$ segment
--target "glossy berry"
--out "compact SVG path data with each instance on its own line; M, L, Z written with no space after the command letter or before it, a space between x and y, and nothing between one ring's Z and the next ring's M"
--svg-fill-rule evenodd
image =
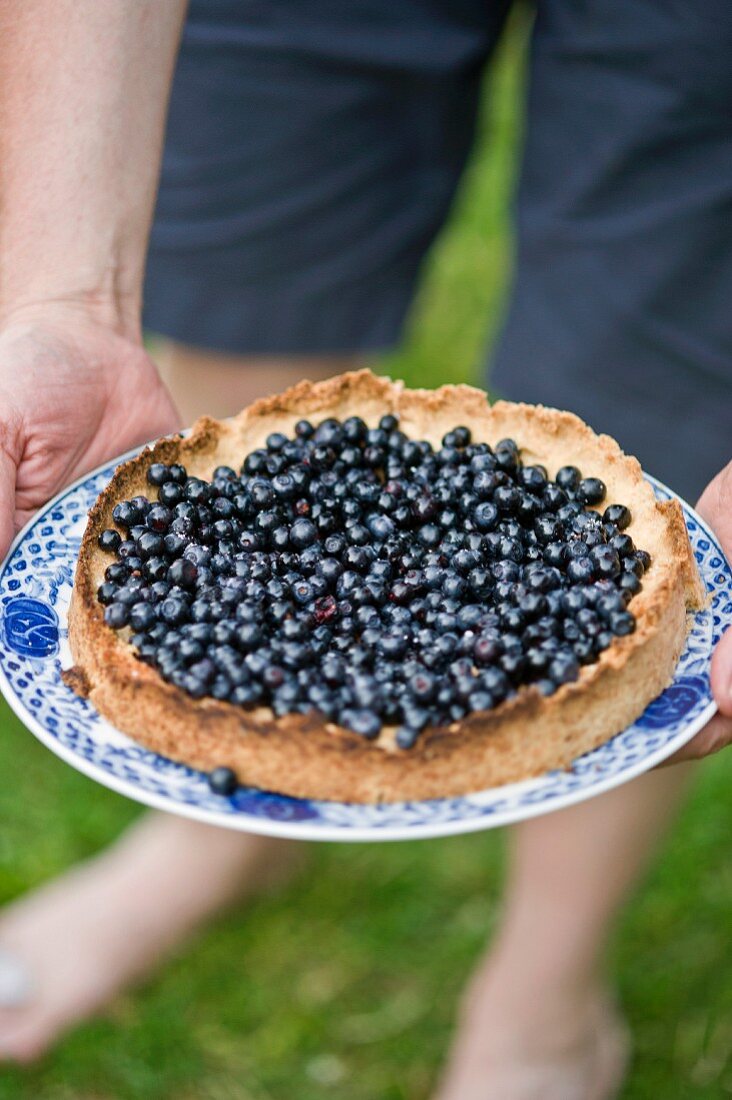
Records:
M101 549L108 552L113 552L117 551L122 541L122 539L118 531L113 529L106 529L100 533L98 540L98 544Z
M559 469L555 479L556 483L559 487L567 492L574 493L577 489L581 480L581 474L578 468L570 464Z
M149 484L156 487L159 487L171 480L170 468L166 465L162 463L154 463L148 468L146 478Z
M155 504L148 510L146 518L146 524L153 532L160 533L165 533L173 522L174 516L170 508L162 504Z
M619 531L623 531L629 526L632 521L632 516L630 511L625 505L619 504L608 505L603 514L603 520L607 523L613 524Z
M609 621L609 627L613 634L623 636L634 632L635 628L635 619L627 610L621 612L617 612L611 615Z
M596 505L600 503L605 499L606 493L606 486L599 478L585 478L580 481L576 491L577 499L587 505Z
M194 563L186 557L182 557L173 562L168 571L167 575L167 579L171 585L177 585L185 588L189 588L193 587L198 577L198 569Z
M148 630L157 623L157 616L154 608L152 604L147 602L137 602L131 608L129 614L129 624L132 629L139 632Z
M341 720L344 725L355 733L368 739L374 739L380 734L382 723L379 717L374 711L364 708L348 708L341 713Z
M419 736L420 730L409 726L401 726L396 730L395 739L398 747L403 750L411 749L415 744Z
M290 530L290 541L293 547L299 550L305 549L316 541L318 534L316 527L312 522L304 518L300 518L294 522Z
M214 769L209 775L208 779L210 788L214 793L225 797L229 797L234 793L238 786L238 781L235 772L230 768L221 766Z
M118 586L110 581L106 581L97 589L97 601L104 606L111 604L118 590Z
M107 625L117 630L126 626L129 620L129 610L128 606L119 602L111 603L106 607L104 614L104 620Z

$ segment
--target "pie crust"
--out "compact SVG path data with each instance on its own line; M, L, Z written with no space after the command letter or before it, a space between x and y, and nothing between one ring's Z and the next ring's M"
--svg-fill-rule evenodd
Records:
M207 772L220 765L232 768L242 784L297 797L367 803L457 796L562 768L631 724L670 681L687 633L687 610L701 607L704 595L678 501L658 502L636 459L625 455L611 437L596 434L575 415L545 407L499 401L491 406L482 390L462 385L415 391L364 370L317 383L304 381L284 393L257 402L229 421L201 418L188 436L163 439L120 467L91 510L79 556L69 616L69 638L75 665L64 677L115 726L157 753ZM616 638L594 664L582 667L579 679L546 698L530 686L489 712L476 712L449 727L426 729L412 749L398 750L391 727L370 742L314 713L276 718L268 707L247 710L208 698L197 700L162 679L155 669L137 659L127 631L117 632L105 625L96 593L111 557L97 546L99 532L113 525L114 504L139 494L157 499L145 477L152 462L183 463L191 475L209 479L216 465L236 467L275 430L290 433L298 419L361 416L372 427L385 412L396 413L406 434L439 445L443 433L461 423L470 427L474 440L492 443L508 435L518 442L524 462L544 464L552 479L561 465L575 464L585 476L598 476L608 485L606 502L627 504L634 517L628 531L637 546L650 552L652 562L630 607L637 621L634 634Z

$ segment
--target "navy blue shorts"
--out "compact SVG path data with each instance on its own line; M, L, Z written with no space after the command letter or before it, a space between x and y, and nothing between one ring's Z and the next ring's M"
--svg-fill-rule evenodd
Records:
M149 256L145 312L146 327L184 343L243 354L308 354L375 351L397 343L421 263L444 219L471 146L482 73L504 25L509 2L495 0L193 0L174 82L160 192ZM732 453L732 4L720 0L539 0L532 39L526 144L517 201L517 266L507 319L491 363L491 386L506 396L571 408L638 455L646 467L692 497Z

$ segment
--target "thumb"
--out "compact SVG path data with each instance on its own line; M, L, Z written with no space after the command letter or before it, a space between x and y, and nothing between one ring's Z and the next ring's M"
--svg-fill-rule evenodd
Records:
M713 479L702 495L697 505L697 510L719 538L722 548L728 560L732 561L732 461ZM720 713L732 718L732 629L727 629L714 652L711 665L711 685Z
M16 465L12 458L0 444L0 561L4 558L15 533L15 505Z
M21 451L21 433L12 413L6 412L0 422L0 561L4 558L15 534L16 504L16 487L18 456ZM0 397L0 407L8 408L3 393Z

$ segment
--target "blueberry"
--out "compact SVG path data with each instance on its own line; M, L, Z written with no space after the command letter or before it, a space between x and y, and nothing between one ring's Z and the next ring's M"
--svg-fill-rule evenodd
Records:
M635 573L629 571L625 571L620 573L617 579L617 584L620 589L630 594L631 596L636 594L641 590L642 586L641 582Z
M558 541L554 541L547 544L544 550L543 559L547 564L561 570L565 567L569 556L569 551L566 543Z
M146 478L149 484L153 486L159 487L166 483L171 481L170 469L166 464L160 463L152 463L147 471Z
M311 438L314 432L314 427L308 420L302 419L295 424L295 434L302 439L307 439Z
M537 466L527 466L519 470L519 483L530 492L538 495L541 494L547 485L547 472L543 467Z
M190 588L195 585L198 575L198 569L194 562L185 557L177 559L173 562L168 570L167 577L168 582L172 585L176 585L186 588Z
M129 624L134 631L145 631L156 624L157 618L153 604L146 602L139 602L132 605L129 614Z
M473 711L489 711L494 705L494 699L492 695L489 691L479 689L471 692L469 699L470 709Z
M105 607L112 603L118 590L118 586L110 581L106 581L97 589L97 600Z
M607 507L604 512L603 517L604 522L615 525L619 531L623 531L629 526L632 521L632 516L630 510L625 506L621 504L614 504Z
M399 748L403 750L408 750L412 748L419 737L420 729L403 725L396 730L395 737L396 743Z
M118 550L122 540L119 532L113 529L106 529L100 533L98 540L98 544L101 549L108 552L113 552Z
M174 507L183 501L183 491L181 486L172 481L166 481L160 488L158 492L158 501L162 504L169 507Z
M498 667L489 667L481 672L479 679L482 688L490 692L495 702L502 700L508 693L510 689L510 684L509 679L505 671Z
M108 605L105 609L104 616L104 620L106 624L116 630L121 629L127 625L129 618L129 608L125 603L115 602Z
M576 491L577 499L586 505L596 505L600 503L605 499L606 493L606 486L600 479L591 477L582 479L579 484Z
M342 425L343 429L344 437L350 444L356 444L361 443L366 439L367 431L367 427L364 421L358 416L352 416L345 420Z
M207 482L196 477L189 477L186 481L183 487L184 496L185 500L195 504L203 504L210 498L210 487Z
M576 656L573 654L562 654L555 657L548 665L548 675L553 682L558 685L575 681L579 675L580 667Z
M345 708L340 714L339 719L341 724L355 733L370 740L377 738L382 728L382 723L377 713L365 708Z
M508 479L504 473L495 469L495 463L491 460L491 466L487 469L480 469L476 472L472 482L472 492L480 501L490 501L497 489L507 485ZM470 463L472 469L477 459ZM454 491L450 492L450 500L454 495Z
M613 613L626 610L623 597L621 591L615 591L604 595L597 601L596 608L597 613L602 617L609 618Z
M477 530L483 532L487 532L495 530L499 520L498 501L495 503L485 501L476 505L471 514L471 518Z
M580 471L576 466L568 465L559 469L554 480L559 487L567 492L574 493L577 489L580 483L582 476Z
M623 533L619 533L611 536L608 540L607 544L617 551L621 556L625 556L635 551L634 544L632 538L628 535Z
M319 471L328 470L333 466L336 461L337 456L335 451L332 447L325 445L319 445L314 447L310 455L310 464L314 469Z
M113 510L112 517L115 523L119 526L127 529L134 525L138 521L139 517L137 510L129 501L123 501L115 506Z
M189 611L188 607L184 601L178 597L169 596L160 604L160 614L163 621L172 626L179 625L186 621L189 617Z
M266 440L266 444L267 450L274 452L279 452L288 442L287 436L280 432L274 432L269 435Z
M599 578L614 578L620 573L621 569L620 558L616 550L609 546L602 544L593 548L589 553L589 557L593 564L595 574Z
M221 766L214 769L209 775L208 779L211 790L216 794L225 797L229 797L234 793L238 786L238 781L235 772L230 768Z
M533 523L533 529L539 542L543 544L549 544L555 541L561 540L562 532L561 524L555 516L550 514L543 514L536 517Z
M563 510L568 504L569 498L566 491L556 484L549 483L544 490L542 494L541 501L542 505L551 513L556 513L559 519L564 520Z
M299 518L293 523L290 529L290 542L296 549L301 550L313 544L317 539L317 530L314 524L310 520L303 518Z
M165 542L162 536L150 530L146 530L140 537L137 543L139 555L145 560L153 558L159 558L166 551Z
M634 632L636 625L634 616L629 611L620 611L612 614L609 619L609 627L613 634L620 636L628 635Z
M519 491L514 485L504 485L497 488L493 495L493 502L501 514L508 515L515 514L521 498Z
M645 571L645 566L639 555L635 552L624 556L622 564L624 571L634 573L638 578L642 577Z
M595 572L593 563L589 556L585 556L577 558L573 558L569 563L566 570L567 576L571 582L583 584L591 583L594 578Z
M187 478L187 472L185 467L180 464L173 464L169 466L168 471L169 479L175 483L180 485L184 484Z
M519 458L517 449L506 446L501 446L497 444L494 452L497 465L503 471L507 473L512 474L516 472L519 466ZM501 441L503 443L512 442L514 441Z
M651 555L646 551L641 549L634 552L638 561L639 561L643 568L644 572L648 570L651 564Z
M436 690L436 682L434 676L428 672L425 671L417 673L409 679L409 688L414 698L420 703L425 703L431 701L435 694Z
M473 645L473 653L476 664L482 666L491 664L497 660L501 655L503 651L503 646L498 636L491 634L477 636Z
M395 531L395 526L393 521L384 515L374 514L367 519L366 525L370 533L377 541L382 542L389 538Z

